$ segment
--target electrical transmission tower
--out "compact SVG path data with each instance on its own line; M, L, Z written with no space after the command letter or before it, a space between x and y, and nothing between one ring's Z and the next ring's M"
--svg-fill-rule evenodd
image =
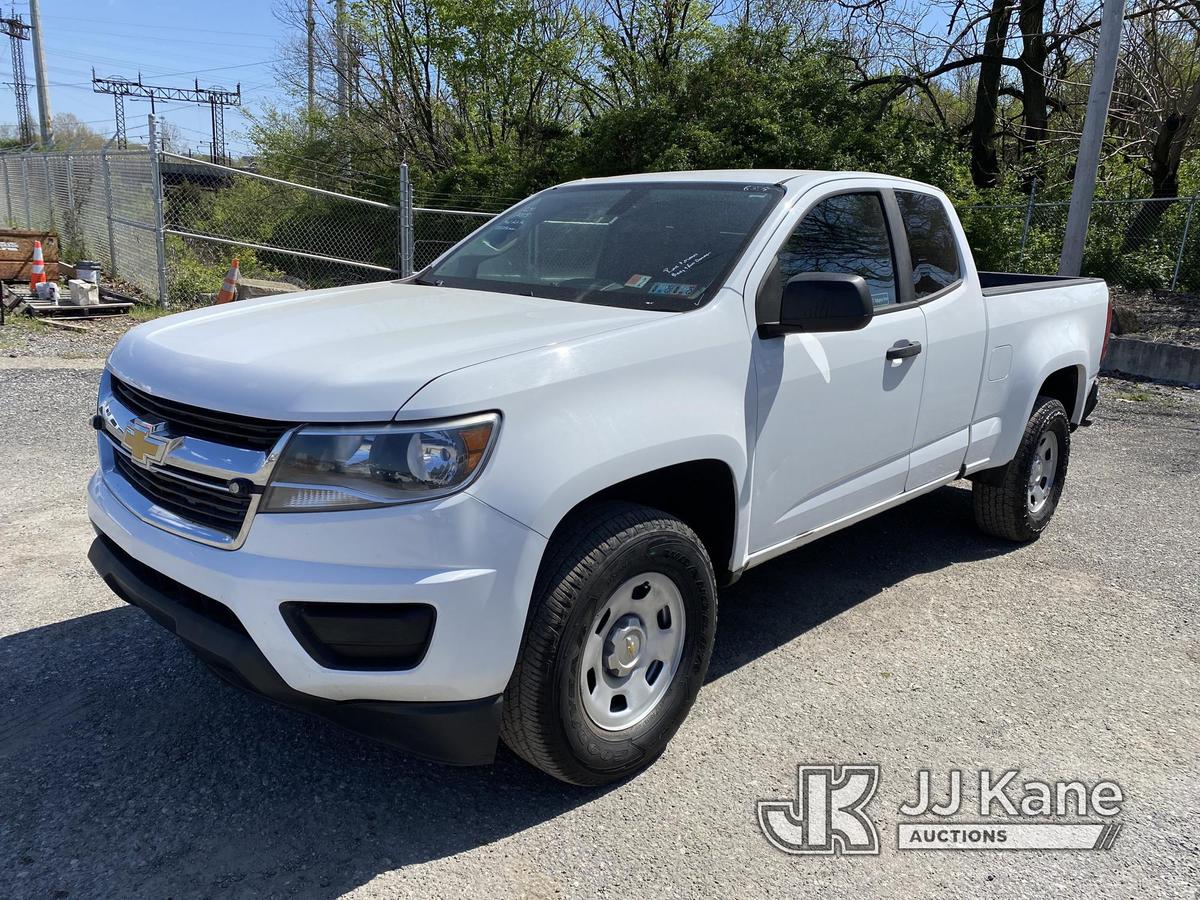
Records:
M156 101L163 100L178 101L208 105L211 111L212 133L212 145L211 158L213 162L224 163L228 161L225 138L224 109L229 106L241 106L240 82L234 91L217 88L200 88L196 80L193 88L182 88L147 85L142 82L140 72L137 81L124 78L107 78L97 77L93 69L92 83L94 92L114 95L117 145L123 148L127 146L125 123L124 98L131 97L150 100L153 113Z
M9 36L11 40L13 79L12 85L14 89L19 134L22 145L33 144L33 132L29 107L28 88L24 59L23 41L30 40L30 26L22 21L21 17L14 12L12 17L0 19L0 31Z

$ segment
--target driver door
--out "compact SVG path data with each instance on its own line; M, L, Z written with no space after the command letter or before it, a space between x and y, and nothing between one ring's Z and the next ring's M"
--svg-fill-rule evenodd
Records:
M790 334L779 337L754 336L753 363L757 381L757 437L754 451L749 553L766 551L895 497L904 490L921 398L925 361L923 353L888 359L888 351L927 341L922 309L902 303L896 252L888 215L890 192L865 187L824 196L808 205L784 232L762 271L761 283L752 273L751 285L777 291L792 276L806 271L862 275L870 289L876 312L867 326L857 331Z

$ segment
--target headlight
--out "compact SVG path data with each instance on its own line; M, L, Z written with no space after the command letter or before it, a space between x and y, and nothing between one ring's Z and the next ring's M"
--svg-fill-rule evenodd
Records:
M266 512L322 511L366 508L431 499L460 490L479 473L498 429L499 415L485 414L444 422L408 425L397 424L371 428L337 428L316 426L299 430L287 444L273 472L261 509Z

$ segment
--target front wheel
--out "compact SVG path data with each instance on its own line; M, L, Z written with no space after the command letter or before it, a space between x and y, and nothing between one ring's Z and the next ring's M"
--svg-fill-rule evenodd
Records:
M977 526L986 533L1013 541L1026 542L1036 539L1047 526L1057 507L1065 484L1070 448L1070 422L1063 404L1055 398L1039 396L1013 459L1003 467L978 474L973 483L974 512Z
M585 511L566 524L551 544L535 590L520 657L504 698L501 733L506 744L526 761L561 780L578 785L598 785L626 778L650 765L659 756L688 713L707 672L715 632L716 586L711 564L702 542L686 524L663 512L635 504L606 502Z

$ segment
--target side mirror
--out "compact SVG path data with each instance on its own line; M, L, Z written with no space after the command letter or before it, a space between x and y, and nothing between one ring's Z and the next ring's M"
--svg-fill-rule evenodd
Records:
M790 278L783 289L779 307L778 321L760 323L760 332L765 338L798 332L823 332L860 330L870 322L874 313L874 304L867 284L861 276L841 273L801 273Z

